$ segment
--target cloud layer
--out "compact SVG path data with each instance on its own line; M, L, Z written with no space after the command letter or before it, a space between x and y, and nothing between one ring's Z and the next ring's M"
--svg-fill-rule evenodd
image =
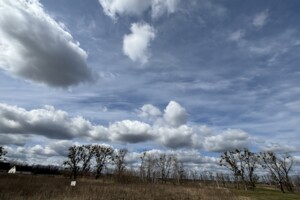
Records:
M184 148L188 148L205 149L209 151L222 151L234 148L245 147L250 144L250 136L246 132L236 129L232 129L219 133L204 125L191 125L187 124L186 113L185 109L178 103L171 100L164 110L163 117L160 110L156 107L152 105L144 105L141 109L146 107L156 111L149 117L154 119L152 124L141 121L133 120L127 120L117 121L106 126L92 124L90 121L79 116L75 117L71 117L66 111L58 110L51 106L46 106L41 109L26 110L26 109L5 104L0 104L0 137L3 142L7 144L24 144L21 142L16 142L14 135L21 135L24 141L31 135L43 136L50 139L72 139L85 138L95 141L104 141L128 143L138 143L149 142L173 149Z
M31 1L25 0L18 0L14 1L4 0L0 2L1 15L0 18L0 67L11 75L23 78L27 80L55 87L68 87L72 85L76 85L80 83L93 80L93 76L91 71L86 64L87 54L84 50L80 48L79 43L75 41L70 33L66 29L62 23L58 23L45 12L42 5L36 0Z
M35 109L28 111L22 108L5 104L0 104L0 114L1 118L0 125L0 133L23 134L32 134L41 135L45 136L49 138L60 139L70 139L76 137L84 136L85 132L97 127L92 127L91 123L81 117L70 118L67 112L61 110L57 110L51 106L46 106L41 109Z

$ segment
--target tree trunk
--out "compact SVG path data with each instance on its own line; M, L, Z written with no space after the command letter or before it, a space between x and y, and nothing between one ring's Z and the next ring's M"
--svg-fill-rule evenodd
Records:
M280 188L281 192L285 193L283 185L283 184L280 180L279 185L280 183Z

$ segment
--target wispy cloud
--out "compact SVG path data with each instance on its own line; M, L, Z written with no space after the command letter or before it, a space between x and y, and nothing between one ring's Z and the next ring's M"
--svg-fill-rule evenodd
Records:
M255 27L260 28L264 26L267 22L269 15L269 14L268 10L261 12L255 15L253 20L252 23Z
M176 11L177 3L178 5L179 0L99 0L99 2L103 8L104 12L109 16L114 19L116 19L118 15L122 16L123 15L140 15L144 12L145 12L149 9L151 9L151 14L152 18L157 18L164 14L165 13L172 13Z
M240 40L245 36L246 32L246 31L241 29L239 30L238 30L230 34L229 39L232 41L239 41Z

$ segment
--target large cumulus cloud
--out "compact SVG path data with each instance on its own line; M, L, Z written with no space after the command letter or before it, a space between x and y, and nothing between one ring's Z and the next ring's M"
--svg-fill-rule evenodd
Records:
M94 78L91 71L86 62L87 54L73 38L62 23L57 22L47 14L38 0L17 0L13 1L7 0L2 0L0 3L1 16L0 14L0 68L12 75L31 81L44 84L55 87L67 87L78 84L82 82L92 81Z
M186 123L187 118L187 114L184 108L178 103L174 101L170 101L166 108L163 116L166 123L172 126L173 126L177 127Z
M230 150L238 148L245 148L249 146L251 140L249 134L242 130L236 129L228 129L220 134L207 137L204 140L204 146L208 151L212 151L221 152L226 150Z
M4 104L0 104L0 133L13 134L31 134L42 135L49 138L58 139L71 139L77 137L81 137L88 136L100 139L106 139L106 128L99 126L94 126L87 120L79 116L75 117L70 117L68 113L62 110L58 110L51 106L45 106L44 108L28 110L15 106Z
M126 120L114 123L109 126L109 130L111 138L114 141L120 141L127 142L131 143L144 142L148 140L153 139L153 135L150 133L151 127L150 125L142 122L136 121L135 121Z

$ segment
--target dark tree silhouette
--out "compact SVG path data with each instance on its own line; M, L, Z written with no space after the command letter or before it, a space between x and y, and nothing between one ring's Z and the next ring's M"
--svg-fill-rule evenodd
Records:
M157 163L157 166L160 172L161 180L162 182L166 183L166 182L170 175L171 171L171 169L173 161L173 157L172 155L160 154L158 159L156 163Z
M245 149L241 150L237 149L233 151L228 151L224 152L221 156L220 162L220 166L224 166L226 167L233 172L237 186L238 190L239 188L239 176L241 180L244 184L246 190L247 189L249 184L252 188L255 188L255 182L256 184L258 178L255 174L254 172L255 170L258 166L258 156L254 153L245 148Z
M70 178L76 179L80 168L79 164L81 161L81 155L80 147L75 145L71 147L70 146L68 156L68 160L64 161L64 165L70 168L71 171Z
M113 160L113 154L114 150L110 147L102 146L98 145L94 145L94 154L96 161L96 179L100 177L103 170L108 162Z
M245 148L243 151L242 156L242 160L243 158L245 166L245 170L244 172L246 181L247 181L252 188L254 188L256 187L256 183L258 180L258 176L254 173L258 166L258 156L257 154L252 152Z
M125 157L128 152L128 150L126 149L119 149L121 150L117 150L114 154L113 158L115 166L116 174L119 176L123 175L125 168Z
M268 171L272 179L280 186L280 190L285 193L284 186L286 186L287 190L293 192L293 186L290 179L289 174L292 168L293 164L293 159L290 155L286 154L280 155L275 154L274 152L269 151L267 152L261 152L260 155L260 159L262 167Z
M4 157L7 153L7 151L5 151L4 147L0 146L0 161L3 160L5 160Z
M80 169L82 175L87 175L90 170L91 160L94 154L94 146L92 145L83 145L79 147L81 163L82 163L81 167L81 171Z

